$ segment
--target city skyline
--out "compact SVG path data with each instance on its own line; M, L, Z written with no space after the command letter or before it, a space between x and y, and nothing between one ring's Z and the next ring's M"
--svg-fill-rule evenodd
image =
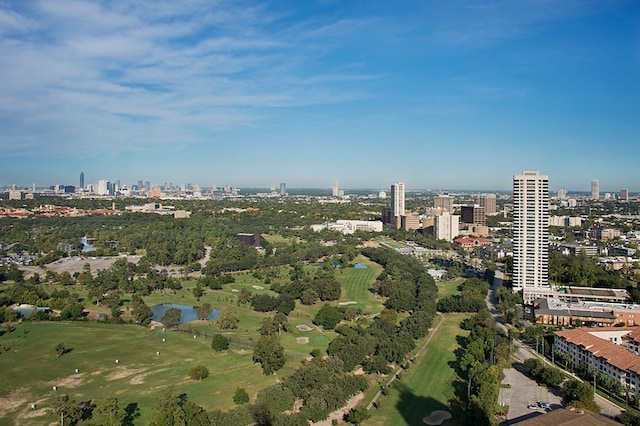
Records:
M0 78L6 83L0 86L0 186L77 184L80 171L84 171L87 184L116 178L129 185L139 181L232 185L240 187L266 187L287 181L287 188L330 188L334 178L345 188L388 188L391 182L404 181L408 188L439 188L481 190L510 190L512 174L518 170L545 170L551 190L589 191L592 179L599 179L601 192L640 191L640 183L630 174L640 153L640 124L636 118L640 87L640 43L633 17L640 15L640 3L629 0L548 3L523 0L507 2L467 1L442 2L432 1L340 3L326 2L247 2L100 1L0 2Z

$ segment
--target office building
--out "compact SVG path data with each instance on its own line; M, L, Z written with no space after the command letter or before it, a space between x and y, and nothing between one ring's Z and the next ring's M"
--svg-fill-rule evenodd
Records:
M334 179L332 185L332 196L334 197L338 197L339 195L339 181Z
M286 194L286 183L280 183L280 196L285 196Z
M107 180L99 180L98 183L97 195L110 195L111 193L112 186L113 184Z
M449 213L453 213L453 198L446 194L435 196L434 201L434 209L440 209Z
M461 222L467 224L471 224L475 225L486 226L486 219L485 208L477 205L471 205L467 206L461 206Z
M480 207L484 207L486 215L490 215L495 214L497 211L496 194L482 194L477 197L477 203Z
M525 304L536 298L546 296L549 291L548 279L549 215L549 180L547 175L540 175L538 171L523 171L521 175L513 175L513 245L514 256L513 263L513 291L522 291Z
M79 184L80 184L79 187L81 190L85 188L85 179L84 172L82 172L80 173Z
M600 195L599 180L592 180L591 183L591 198L597 201L600 197Z
M557 190L556 195L558 199L563 200L566 198L567 194L566 189L562 188L561 188Z
M620 200L623 201L628 201L629 199L629 194L628 189L621 189L620 192Z
M460 216L454 215L447 213L443 213L443 214L435 216L434 225L434 235L436 239L451 241L459 235L459 222Z

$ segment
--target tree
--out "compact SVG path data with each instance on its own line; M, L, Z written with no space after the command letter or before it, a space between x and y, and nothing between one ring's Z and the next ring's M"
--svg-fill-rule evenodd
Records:
M244 388L237 388L233 396L233 400L236 405L239 405L248 403L250 399L248 394Z
M238 294L238 302L242 304L245 304L251 301L252 296L252 292L245 288L242 288Z
M283 346L280 343L277 336L263 336L256 344L254 348L253 361L261 364L264 375L269 375L281 369L285 364L286 360Z
M227 350L229 346L229 340L224 336L220 334L216 334L212 337L212 341L211 345L212 349L219 352L222 351Z
M119 406L119 400L115 397L108 397L96 407L96 413L104 416L104 419L101 424L105 426L121 426L125 417L127 414L125 410Z
M351 408L348 412L343 415L343 420L349 423L356 425L360 425L362 422L370 417L368 410L364 407L360 406L359 407Z
M164 313L160 320L164 325L168 327L172 327L177 326L180 322L182 318L182 311L178 308L169 308Z
M161 392L154 405L150 422L150 426L180 425L181 426L204 426L210 424L206 412L199 406L190 401L188 401L186 395L177 395L173 387L169 387Z
M55 346L55 350L58 358L59 357L60 357L69 351L69 349L63 344L65 343L59 343Z
M237 312L235 308L231 306L226 306L228 307L223 308L219 315L217 319L218 325L221 329L236 329L238 324Z
M65 424L72 425L76 424L81 418L81 411L78 406L75 400L70 399L68 395L64 394L57 397L54 402L54 410L60 417L60 425L64 426Z
M134 294L132 301L132 316L135 323L145 326L149 324L151 320L152 314L151 308L147 305L139 295Z
M189 371L189 376L191 379L198 380L202 380L209 376L209 371L207 367L203 365L199 365L192 367Z
M206 319L210 316L213 311L212 306L208 303L204 303L204 304L198 307L197 310L197 315L200 320L202 320Z

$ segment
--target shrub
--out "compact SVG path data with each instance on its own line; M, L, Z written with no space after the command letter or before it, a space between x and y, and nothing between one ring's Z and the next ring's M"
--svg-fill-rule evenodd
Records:
M224 336L220 334L215 334L212 339L212 341L211 346L213 350L218 351L223 351L228 349L229 345L229 340Z
M202 380L209 376L209 371L207 367L203 365L199 365L192 367L189 371L189 376L191 379L198 380Z
M243 388L237 388L233 396L233 400L235 404L239 405L248 403L249 401L249 396L245 389Z

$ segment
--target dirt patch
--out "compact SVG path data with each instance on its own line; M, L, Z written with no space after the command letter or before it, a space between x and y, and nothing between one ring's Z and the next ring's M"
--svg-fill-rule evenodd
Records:
M312 331L313 329L313 328L307 325L297 325L296 328L300 331L305 332Z
M72 388L76 387L80 385L85 381L82 377L82 374L74 374L65 378L61 378L53 380L47 383L48 385L53 386L68 388Z
M309 343L309 338L307 337L298 337L296 340L297 343L300 344L305 344Z
M131 369L124 367L122 367L117 371L111 374L107 377L107 380L110 381L117 380L129 377L133 375L137 375L147 370L144 368L135 369Z
M41 409L31 410L25 414L20 416L20 418L24 419L40 417L48 415L50 409L46 408L39 408Z
M27 388L20 388L11 392L7 395L0 397L0 417L4 417L4 415L14 411L28 401L30 395L27 391Z

